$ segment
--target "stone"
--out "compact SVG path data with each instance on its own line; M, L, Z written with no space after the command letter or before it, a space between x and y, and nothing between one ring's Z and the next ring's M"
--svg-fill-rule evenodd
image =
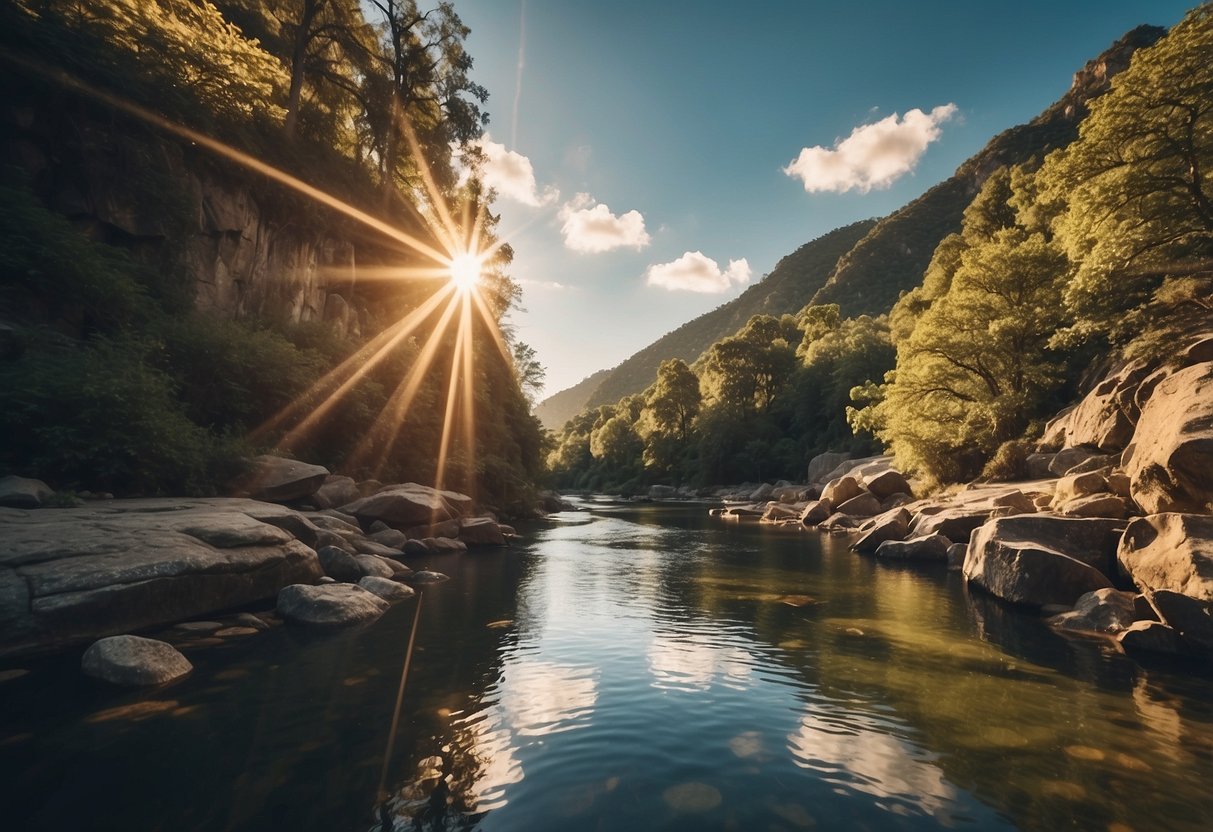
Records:
M395 569L383 558L373 555L356 555L354 557L360 573L355 582L366 576L374 576L391 579L395 574Z
M827 481L827 475L849 459L850 455L845 452L833 452L827 451L812 458L808 464L807 473L807 483L812 484L821 484Z
M1062 604L1070 606L1084 593L1110 587L1111 563L1123 525L1114 520L1065 518L1042 515L1020 515L990 520L973 534L962 571L968 581L1005 600L1026 605Z
M463 541L440 537L438 538L425 538L420 541L426 548L427 552L431 554L454 554L466 552L469 548Z
M425 544L419 540L408 540L402 548L403 555L406 557L415 557L427 555L430 551Z
M1117 470L1108 474L1107 479L1107 483L1108 491L1127 500L1131 499L1131 479L1122 471Z
M770 484L762 484L747 496L747 499L754 503L765 502L770 500L774 491L774 486Z
M1128 514L1128 507L1126 502L1122 497L1107 493L1074 498L1060 505L1056 509L1059 514L1070 517L1076 517L1125 519Z
M1156 621L1137 621L1119 633L1117 639L1123 649L1130 654L1138 653L1172 655L1182 655L1188 652L1175 629Z
M407 586L385 578L373 576L365 576L358 582L358 586L386 601L392 603L405 600L415 595L415 591Z
M1017 489L997 496L992 499L991 504L994 508L1010 508L1016 513L1034 513L1036 509L1035 503L1020 490Z
M677 491L673 486L656 484L651 486L648 491L648 497L651 499L671 499L677 496Z
M421 526L409 527L405 532L407 537L411 539L422 539L432 537L455 539L459 536L460 528L460 521L454 518L450 520Z
M368 479L357 482L356 486L358 490L359 497L364 498L377 493L387 487L384 483L376 479Z
M546 491L540 493L539 497L543 511L549 513L558 513L558 512L575 510L576 506L566 500L556 492L552 491Z
M873 494L863 493L844 502L838 506L837 511L855 517L870 517L881 513L881 505L879 501Z
M1072 405L1058 412L1046 425L1041 436L1036 445L1038 451L1044 455L1061 450L1065 446L1070 414L1074 411L1076 405Z
M949 571L959 571L963 569L964 560L967 554L968 544L964 543L954 543L948 547L947 554L947 566Z
M337 583L319 586L297 584L285 587L279 592L276 610L288 622L324 627L344 626L365 623L378 619L388 608L388 603L374 594L354 584Z
M443 494L435 489L413 483L386 487L371 496L361 498L342 507L343 511L353 515L366 524L379 520L392 527L405 528L449 520L456 516L457 511Z
M875 551L876 557L881 559L900 560L935 561L946 562L951 541L942 535L938 534L933 534L902 541L887 541L879 545Z
M260 629L244 626L233 626L220 629L214 633L215 637L223 638L244 636L256 634Z
M363 537L355 537L350 541L357 554L362 555L372 555L380 557L396 557L402 554L401 548L387 546Z
M896 493L881 501L881 507L882 511L888 511L894 508L906 505L913 502L913 498L910 494L904 493Z
M1049 464L1048 469L1050 473L1059 477L1067 474L1076 466L1083 463L1092 458L1096 457L1102 460L1107 457L1097 451L1089 448L1073 447L1068 447L1055 454Z
M355 481L350 477L335 475L329 475L311 497L312 502L320 509L331 509L346 505L356 500L361 496Z
M846 501L865 493L858 480L850 476L845 476L830 481L823 490L822 499L828 501L834 506L839 506Z
M769 523L782 522L788 520L799 520L800 512L793 506L778 502L770 502L761 518L762 522Z
M203 634L210 633L222 628L223 624L217 621L191 621L175 624L174 628L188 633L197 634Z
M10 475L0 478L0 506L23 509L37 508L41 506L54 495L54 491L44 482L38 479L28 478Z
M421 570L414 573L408 577L407 582L414 585L436 583L449 580L449 576L435 571L427 570Z
M491 517L480 517L462 518L459 522L459 530L458 539L470 546L504 546L506 542L504 535L495 520Z
M413 570L398 561L390 559L384 559L384 563L391 568L393 573L391 577L392 580L402 580L412 574Z
M853 530L859 525L859 521L845 514L839 512L835 512L817 526L821 530L832 532L848 532Z
M1107 490L1107 480L1102 474L1094 472L1067 475L1058 480L1054 494L1054 500L1060 504L1072 499L1102 492Z
M1132 499L1147 514L1170 512L1207 513L1213 501L1213 407L1213 362L1195 365L1179 371L1162 381L1142 409L1133 438L1133 453L1124 467L1131 480Z
M243 499L219 498L109 500L51 511L0 511L0 656L47 650L118 634L143 631L272 600L283 585L315 581L323 572L316 552L283 530L253 517L292 513L292 509Z
M265 620L251 613L237 613L233 618L233 622L242 627L250 627L257 630L267 630L270 626Z
M908 532L910 516L909 512L902 508L898 508L872 519L860 529L865 534L851 546L852 550L862 553L873 553L881 543L892 540L901 541Z
M1129 523L1121 539L1116 556L1121 570L1145 593L1165 590L1184 594L1206 604L1213 603L1213 517L1203 515L1168 513L1137 518Z
M897 470L890 468L864 480L864 484L868 491L878 499L883 500L895 494L912 494L912 489L904 476Z
M1112 466L1117 465L1121 456L1114 454L1109 455L1098 455L1090 457L1069 469L1068 474L1075 475L1095 472L1106 475Z
M1184 641L1207 652L1213 652L1213 606L1188 595L1164 589L1143 593L1155 615L1153 617L1170 626L1183 637Z
M1044 479L1052 476L1051 467L1057 453L1034 453L1028 455L1025 460L1025 466L1028 477L1032 479Z
M1202 363L1213 362L1213 334L1205 334L1196 338L1181 354L1181 361L1186 366Z
M1051 625L1060 629L1115 634L1129 627L1137 618L1134 593L1120 591L1110 588L1103 588L1080 596L1076 601L1073 609L1048 619Z
M165 642L132 635L117 635L97 640L85 652L81 661L81 668L85 675L119 685L130 686L140 686L164 684L192 672L193 666L176 648Z
M973 531L983 525L990 518L992 508L957 508L946 508L934 514L928 515L920 512L911 525L910 533L915 536L924 536L934 534L941 534L953 542L968 542Z
M318 512L310 513L305 516L317 527L344 535L359 535L363 533L356 518L335 510L329 509Z
M808 503L802 511L800 515L800 519L803 524L807 526L814 526L826 520L832 514L832 506L828 501L820 500L816 500Z
M240 490L248 494L254 499L270 502L287 502L309 498L323 483L330 473L326 468L291 459L270 455L260 455L253 460L252 469L240 482Z
M386 527L382 530L376 531L369 535L369 539L386 547L402 552L408 539L404 532Z
M1046 494L1041 494L1033 499L1033 504L1036 508L1037 511L1045 511L1050 509L1053 503L1053 496Z
M1134 399L1138 386L1149 373L1149 367L1141 362L1133 362L1119 367L1107 376L1079 402L1066 421L1064 447L1087 446L1105 452L1122 450L1132 439L1138 414Z
M326 576L322 576L315 581L316 585L323 585L337 583L332 577Z
M355 556L333 546L327 546L322 548L316 553L325 575L337 581L347 583L356 583L364 574Z

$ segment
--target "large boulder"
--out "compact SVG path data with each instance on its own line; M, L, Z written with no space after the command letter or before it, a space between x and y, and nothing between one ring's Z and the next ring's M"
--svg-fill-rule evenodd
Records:
M823 483L827 480L827 476L839 466L850 458L849 453L841 452L825 452L814 457L809 461L807 472L807 482L811 484L818 484Z
M912 490L908 482L902 474L895 469L890 468L865 479L864 484L868 490L879 499L883 500L895 494L911 494Z
M1133 451L1123 466L1130 477L1132 497L1147 515L1168 512L1208 512L1213 501L1213 406L1213 361L1183 369L1160 382L1142 409L1133 438Z
M822 500L816 500L808 503L802 511L800 515L800 519L803 524L807 526L815 526L826 520L833 512L832 506L828 501Z
M52 511L0 510L0 645L0 656L56 647L162 626L272 599L284 585L313 582L323 574L316 553L285 530L262 520L276 514L292 514L292 509L249 500L220 498L115 500Z
M343 511L353 515L366 524L379 520L390 526L403 529L430 524L455 518L458 512L442 492L432 488L413 483L387 487L370 496L359 499L342 507Z
M881 559L947 562L948 557L948 550L952 544L949 539L939 534L932 534L903 541L887 541L880 544L875 551L876 557Z
M1048 469L1050 473L1059 477L1068 474L1071 470L1093 458L1097 458L1103 461L1107 456L1094 449L1085 447L1068 447L1053 455L1048 465Z
M311 497L311 501L320 509L331 509L346 505L356 500L361 496L356 482L350 477L335 475L327 476L322 484Z
M758 503L765 502L771 499L775 489L775 485L764 483L759 486L748 495L747 499L753 502Z
M1132 439L1138 412L1134 399L1138 386L1149 373L1148 365L1134 361L1115 370L1081 400L1065 421L1064 447L1089 446L1104 452L1121 451Z
M850 476L843 476L830 481L823 490L821 499L829 501L832 505L837 506L865 492L857 478Z
M1103 492L1108 489L1107 479L1103 474L1095 472L1066 475L1058 480L1054 494L1054 500L1059 503L1063 503L1069 500Z
M983 525L991 517L992 508L971 508L957 507L944 509L932 514L919 513L911 526L910 533L914 536L924 536L939 533L953 542L968 542L973 531Z
M491 517L482 517L464 518L460 520L460 526L458 538L470 546L504 546L506 542L505 538L497 522Z
M1167 590L1146 591L1144 595L1155 617L1180 633L1186 642L1207 652L1213 652L1213 606L1187 595Z
M54 492L46 483L41 480L10 475L0 478L0 506L23 509L38 508L53 496Z
M386 601L392 603L405 600L415 595L415 591L410 587L389 579L375 576L365 576L358 582L358 586Z
M1117 639L1126 653L1135 654L1140 653L1170 655L1183 655L1187 652L1186 647L1179 635L1173 628L1156 621L1137 621L1119 633Z
M1073 610L1054 616L1048 620L1050 624L1061 629L1110 634L1118 633L1133 624L1137 617L1135 597L1133 593L1104 588L1084 594L1077 599Z
M297 584L285 587L278 594L276 610L286 621L324 627L346 626L377 620L388 608L389 604L378 596L357 585L340 583L315 586Z
M881 503L874 495L865 492L847 500L837 506L837 511L855 517L871 517L881 513L882 509Z
M1028 455L1025 461L1025 467L1027 475L1031 479L1045 479L1052 476L1051 467L1057 453L1047 452L1039 452Z
M241 482L240 490L257 500L269 502L288 502L307 498L314 494L324 483L330 472L326 468L291 459L270 455L260 455L253 460L252 469Z
M1050 604L1071 605L1084 593L1110 587L1111 563L1123 525L1114 520L1098 519L1074 519L1037 515L1019 515L993 519L978 529L971 539L963 570L966 579L996 596L1015 603L1039 606Z
M864 525L861 529L865 534L851 546L852 550L862 553L873 553L882 542L893 540L898 541L903 539L908 531L910 515L908 511L903 508L896 508L873 519Z
M1069 517L1126 519L1129 508L1125 499L1110 493L1103 493L1074 498L1059 505L1056 509L1057 513Z
M363 576L363 572L354 555L334 546L324 546L317 551L317 555L325 575L339 582L355 583Z
M192 672L193 666L176 648L166 642L130 635L118 635L97 640L85 652L81 661L81 668L85 675L119 685L136 686L164 684Z
M1213 649L1213 516L1168 513L1139 518L1129 523L1116 555L1121 569L1142 590L1162 621L1179 631L1187 640L1206 649Z

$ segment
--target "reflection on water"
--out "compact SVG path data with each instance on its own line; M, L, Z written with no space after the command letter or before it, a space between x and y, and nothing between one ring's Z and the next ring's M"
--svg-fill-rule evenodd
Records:
M384 760L414 607L401 604L372 627L320 636L285 627L233 644L191 654L195 674L150 696L81 684L75 655L36 664L29 675L0 684L0 793L9 827L23 829L561 830L670 829L981 829L1204 830L1213 811L1213 681L1166 667L1138 667L1102 641L1059 637L1032 616L966 590L955 574L878 564L845 551L845 540L714 521L697 507L601 506L530 531L530 542L510 551L436 557L421 565L451 574L454 580L426 590L398 731Z

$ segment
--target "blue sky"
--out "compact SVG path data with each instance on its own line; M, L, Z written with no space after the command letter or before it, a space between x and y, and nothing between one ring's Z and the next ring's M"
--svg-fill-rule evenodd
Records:
M517 254L509 273L524 286L523 310L512 315L520 338L535 347L548 371L547 395L622 360L671 329L733 298L798 246L840 225L893 211L947 176L995 133L1033 117L1068 89L1073 72L1136 24L1172 25L1193 1L1013 2L726 3L545 0L455 0L456 10L472 30L467 46L475 61L473 78L490 90L489 149L501 194L496 207ZM799 178L784 171L808 147ZM879 123L843 144L856 128Z

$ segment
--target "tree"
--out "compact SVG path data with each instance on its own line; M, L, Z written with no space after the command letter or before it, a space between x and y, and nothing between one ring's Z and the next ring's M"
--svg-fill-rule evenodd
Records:
M736 334L713 344L703 360L702 382L706 397L716 403L743 411L765 411L796 366L796 348L803 336L794 317L788 314L778 318L767 315L756 315Z
M702 399L698 377L682 359L672 359L661 362L656 381L644 394L644 417L646 432L667 437L675 437L681 444L687 441L692 423L699 411Z

